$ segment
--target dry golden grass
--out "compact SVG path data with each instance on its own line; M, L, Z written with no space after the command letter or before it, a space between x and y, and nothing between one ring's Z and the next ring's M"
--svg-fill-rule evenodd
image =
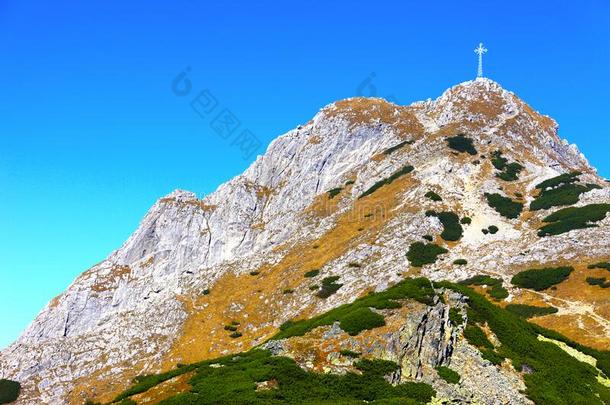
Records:
M610 326L610 290L590 285L586 282L586 277L596 277L607 276L608 271L603 269L587 269L587 264L608 259L600 258L580 261L563 261L550 264L525 266L514 272L530 268L535 268L547 266L573 266L575 270L568 279L550 289L540 292L523 289L514 297L513 303L538 306L546 306L551 305L560 309L560 313L532 318L532 322L556 331L579 343L602 350L607 350L610 346L610 337L608 333Z
M401 203L400 192L414 183L410 175L406 175L365 198L356 201L349 211L339 216L336 226L316 240L304 242L291 248L277 265L262 265L257 276L225 274L214 284L209 295L183 298L185 308L190 315L184 326L182 333L175 343L163 364L164 371L173 367L178 363L190 363L237 351L246 350L269 337L278 330L272 325L284 312L293 299L292 294L283 294L283 289L294 289L296 294L314 294L306 288L312 281L302 276L306 271L321 267L345 253L349 249L364 241L372 243L382 226L394 215L393 208ZM239 331L244 335L236 340L231 338L223 326L233 320L240 321ZM310 208L310 212L316 213L315 205L328 198L324 193ZM313 304L300 314L304 317L310 316L314 308ZM377 215L365 216L378 210ZM332 201L341 197L337 195Z
M414 139L423 135L424 131L423 127L415 115L412 108L408 107L401 107L381 99L377 99L357 97L335 102L335 108L324 111L328 117L340 116L350 122L352 126L367 125L375 124L379 123L390 124L399 131L396 134L404 139Z

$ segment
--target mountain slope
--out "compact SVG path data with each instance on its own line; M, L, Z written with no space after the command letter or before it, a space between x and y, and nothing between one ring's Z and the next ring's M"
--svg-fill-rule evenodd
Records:
M605 269L587 269L587 265L610 260L610 220L605 214L591 227L544 237L537 235L547 216L565 206L536 210L527 209L544 192L551 203L562 200L551 191L567 184L579 184L584 188L569 205L584 206L610 202L610 189L576 148L559 139L555 121L539 114L491 80L479 79L450 88L439 99L403 107L378 99L351 98L327 106L308 123L276 139L247 171L200 200L191 192L176 191L159 200L147 214L137 230L119 250L77 278L64 293L50 302L15 343L0 355L0 376L22 382L21 403L82 403L88 398L110 401L136 375L172 369L176 363L190 363L248 349L271 337L285 320L316 315L372 290L380 291L410 275L423 275L434 280L460 280L478 274L489 274L503 281L511 302L557 306L559 312L533 319L543 326L560 331L575 341L602 349L610 345L610 305L606 289L585 282L589 274L600 278ZM511 277L524 269L564 265L575 267L567 280L554 288L538 291L510 286ZM416 268L406 255L415 242L425 242L422 236L432 235L435 243L449 250L435 262ZM340 287L328 298L318 298L304 272L319 269L319 279L338 275ZM463 236L447 242L440 235L450 214L471 219L470 224L461 224ZM581 172L576 178L546 190L535 187L543 181L570 172ZM524 206L514 219L502 215L508 199ZM232 338L224 326L238 320L241 337ZM463 136L450 149L447 137ZM442 199L436 202L425 196L431 190ZM451 264L457 259L466 259L466 265ZM575 193L574 187L560 193Z

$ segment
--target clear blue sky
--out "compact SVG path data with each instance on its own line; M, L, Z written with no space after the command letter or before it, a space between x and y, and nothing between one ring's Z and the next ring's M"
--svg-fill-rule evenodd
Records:
M488 48L485 73L561 124L560 135L577 144L603 175L610 177L608 99L610 92L610 7L606 1L557 1L437 2L339 1L303 1L281 6L279 2L115 1L101 2L0 0L0 320L0 348L13 341L49 299L63 291L78 274L104 258L127 238L156 199L179 187L204 195L245 169L253 159L211 130L211 116L199 117L188 104L192 96L207 88L218 103L214 114L227 107L241 123L237 132L248 128L265 147L274 137L310 119L325 103L358 94L360 84L372 73L377 96L392 96L402 104L440 95L444 89L476 75L475 46L482 40ZM189 65L192 94L181 97L171 92L172 79Z

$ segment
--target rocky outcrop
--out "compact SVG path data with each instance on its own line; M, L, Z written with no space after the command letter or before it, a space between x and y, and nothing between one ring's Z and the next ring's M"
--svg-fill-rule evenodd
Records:
M404 308L397 310L382 310L387 326L362 332L357 336L351 336L342 331L338 322L330 326L320 327L302 336L270 341L261 346L275 355L290 357L306 369L337 373L358 372L352 365L361 358L390 360L400 365L400 369L386 378L393 384L410 381L427 382L438 392L433 403L500 404L531 404L523 394L525 386L518 372L509 363L498 368L482 357L480 352L463 338L462 333L467 321L465 315L467 302L464 296L451 291L441 291L446 304L438 300L430 306L408 301L403 303ZM439 377L436 368L440 366L447 366L459 374L460 384L449 383ZM464 315L464 323L456 327L449 319L449 308L453 308ZM352 359L341 354L340 349L347 349L361 355Z

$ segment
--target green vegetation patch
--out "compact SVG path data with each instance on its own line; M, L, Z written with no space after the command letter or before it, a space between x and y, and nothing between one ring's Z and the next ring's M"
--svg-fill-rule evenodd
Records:
M523 208L523 204L519 202L514 201L497 193L492 194L488 193L485 193L489 206L493 208L501 215L507 218L511 219L518 218L521 213Z
M548 189L553 188L566 184L570 184L578 181L579 176L583 173L579 172L571 172L569 173L565 173L550 179L544 181L536 185L535 188L540 189L542 192Z
M592 264L587 266L588 269L597 269L595 268L605 269L609 271L610 271L610 262L597 262L599 263Z
M433 201L437 202L442 201L442 198L438 194L433 191L429 191L425 194L425 198L426 197Z
M487 349L494 350L494 347L487 337L484 331L478 326L469 324L464 330L464 336L470 344L479 348L483 348Z
M399 366L395 363L384 360L359 360L354 365L361 373L348 373L344 375L318 373L304 370L292 359L280 356L273 356L267 351L255 349L248 352L198 364L196 375L190 380L191 390L161 401L159 405L231 404L262 404L285 403L292 404L335 403L340 404L385 401L389 403L422 404L429 402L436 394L435 390L427 384L408 382L393 386L383 378L396 371ZM257 391L257 383L274 380L275 388ZM222 367L210 367L213 362Z
M462 315L458 309L453 307L449 309L449 319L454 326L459 326L463 324L464 323L464 319Z
M327 191L328 197L330 199L331 199L338 195L344 189L341 187L336 187L338 188L333 188Z
M373 193L374 192L385 185L392 183L395 180L413 171L415 167L407 165L393 174L389 177L385 179L379 181L374 184L371 187L361 194L359 198L362 198Z
M487 229L490 234L496 234L499 230L499 228L498 227L494 225L490 225Z
M335 282L341 277L337 276L331 276L323 279L321 288L319 290L316 295L320 298L326 299L338 291L343 285Z
M552 314L558 312L558 308L548 306L546 307L525 305L523 304L507 304L505 309L523 318L530 318L534 317L547 315Z
M440 366L435 368L439 376L445 380L447 382L451 384L458 384L461 378L459 374L453 370L445 366Z
M606 288L610 287L610 281L606 281L605 277L598 278L592 277L587 277L586 280L587 283L593 286L598 286L602 288Z
M353 358L357 358L361 356L361 353L346 349L343 349L339 351L342 356Z
M345 319L350 319L355 318L353 314L362 315L361 309L377 308L376 309L396 308L401 306L398 300L410 298L429 305L432 304L435 294L429 281L424 278L418 278L414 279L406 279L384 291L367 295L356 300L353 303L342 305L330 311L310 319L295 321L287 321L280 327L280 331L272 339L276 340L296 336L301 336L313 329L320 326L331 325L336 321L340 322L343 328ZM371 317L368 313L366 316L370 318L365 325L374 325Z
M17 400L20 393L21 387L20 383L18 382L6 379L0 379L0 404L7 404Z
M467 264L467 260L465 259L457 259L453 261L453 264L458 265L465 265Z
M361 307L344 316L340 322L341 329L354 336L360 333L361 331L371 329L385 325L385 321L383 316L370 310L368 307Z
M526 386L525 394L536 404L570 405L575 404L603 404L610 402L610 388L604 386L597 379L599 373L594 367L571 356L555 344L538 340L539 335L566 343L573 348L597 359L597 367L607 375L610 375L610 352L598 351L578 344L557 333L530 323L518 316L493 304L469 287L446 282L435 283L435 287L447 287L468 296L469 319L488 326L500 342L500 346L493 351L481 348L482 355L495 364L502 358L509 358L516 369L521 371L526 364L532 372L522 375Z
M492 153L491 161L494 167L500 171L496 173L496 177L506 181L514 181L518 179L518 175L524 168L520 163L514 162L509 163L507 158L503 157L501 151L496 151Z
M610 211L610 204L590 204L582 207L572 207L564 208L551 214L543 219L547 224L538 229L538 236L542 237L552 235L557 235L568 232L575 229L583 229L598 226L591 223L603 220Z
M594 184L590 184L584 185L569 183L556 188L546 190L541 192L530 204L530 210L535 211L535 210L548 209L555 206L563 206L576 204L579 201L580 195L584 193L600 187Z
M502 300L508 297L508 291L503 287L501 279L494 278L490 276L486 275L476 275L472 277L461 281L460 280L459 284L464 285L470 285L487 286L487 292L490 296L496 300Z
M305 274L304 272L304 277L308 278L312 278L317 276L320 272L320 270L318 269L314 269L309 271L308 270Z
M136 376L133 381L134 385L121 393L112 402L118 402L133 395L135 395L147 391L151 388L163 382L175 377L197 369L198 365L196 364L192 364L190 365L182 366L164 373L159 374Z
M515 275L511 280L512 284L520 287L532 289L538 291L542 291L567 279L574 270L574 268L569 266L564 266L564 267L533 269L523 271Z
M470 217L463 217L460 221L460 223L466 225L471 224L472 220Z
M407 257L412 266L421 267L426 264L431 264L436 262L438 256L445 253L448 253L448 250L444 248L433 243L428 243L416 242L411 244L407 253Z
M388 155L402 148L407 145L409 145L413 143L413 141L408 140L399 143L389 148L384 151L383 152L384 155Z
M463 229L460 223L459 217L455 213L451 212L443 212L437 213L430 210L426 212L426 216L436 216L442 224L444 228L440 236L447 241L457 241L462 237L463 233Z
M459 374L448 367L442 366L440 366L436 368L436 373L437 371L439 377L446 381L450 384L456 384L460 382L460 376Z
M447 138L448 147L459 152L465 152L471 155L476 155L477 151L473 144L473 140L460 133L459 135Z

